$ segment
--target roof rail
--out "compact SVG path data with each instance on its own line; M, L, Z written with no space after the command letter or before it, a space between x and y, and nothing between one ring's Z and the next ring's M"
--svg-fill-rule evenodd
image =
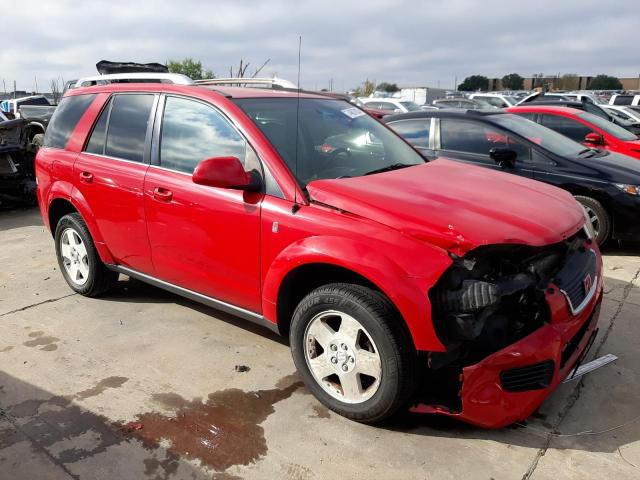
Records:
M76 88L95 85L102 85L110 83L167 83L181 85L194 85L193 80L185 75L173 73L154 73L140 72L138 73L126 73L99 75L81 78L75 82L72 88Z
M297 89L298 87L294 83L287 80L276 77L271 78L220 78L197 80L194 83L198 85L237 85L257 87L261 86L265 86L276 89Z

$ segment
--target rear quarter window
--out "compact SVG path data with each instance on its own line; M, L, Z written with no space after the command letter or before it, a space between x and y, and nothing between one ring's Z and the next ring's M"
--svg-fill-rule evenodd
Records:
M74 129L82 116L86 111L95 98L96 94L89 94L87 95L80 95L64 97L56 109L50 121L45 134L44 146L54 148L64 149Z

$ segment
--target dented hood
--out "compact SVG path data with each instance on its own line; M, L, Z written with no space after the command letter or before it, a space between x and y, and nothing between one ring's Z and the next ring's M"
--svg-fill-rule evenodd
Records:
M413 237L441 247L460 255L476 247L488 244L512 243L540 246L559 242L576 232L585 221L582 209L569 193L557 188L513 175L444 159L440 159L426 164L378 174L354 178L312 181L307 187L312 199L381 223Z

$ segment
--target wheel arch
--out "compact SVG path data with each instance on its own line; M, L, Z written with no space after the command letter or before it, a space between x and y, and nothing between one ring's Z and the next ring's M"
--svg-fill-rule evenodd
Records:
M301 299L315 288L330 283L351 283L367 287L379 292L387 298L396 310L410 334L415 348L419 350L444 351L445 349L437 337L430 319L430 306L426 292L422 293L413 279L388 257L367 246L362 242L334 237L312 237L292 245L281 252L271 265L263 283L263 313L266 319L277 324L281 334L287 336L293 312Z

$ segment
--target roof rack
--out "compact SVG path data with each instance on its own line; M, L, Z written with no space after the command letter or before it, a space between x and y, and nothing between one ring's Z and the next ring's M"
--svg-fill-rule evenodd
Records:
M73 88L76 88L95 85L102 85L110 83L165 83L181 85L193 85L194 81L185 75L173 73L154 73L140 72L138 73L126 73L99 75L81 78L74 83Z
M276 77L271 78L220 78L197 80L193 83L197 85L238 85L256 87L262 87L264 86L275 89L297 89L298 87L294 83L287 80Z

